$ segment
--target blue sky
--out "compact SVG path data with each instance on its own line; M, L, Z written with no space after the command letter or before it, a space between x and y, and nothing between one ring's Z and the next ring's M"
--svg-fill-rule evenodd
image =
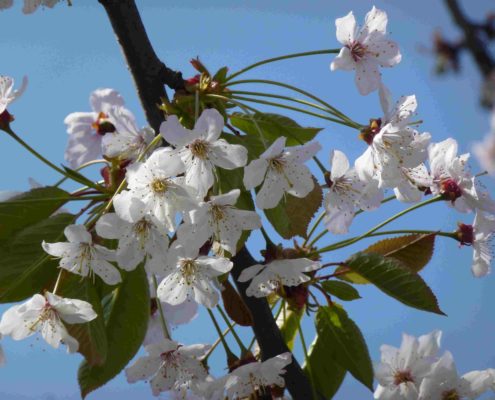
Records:
M207 2L184 0L179 5L157 0L138 1L144 22L158 55L172 68L183 71L185 77L195 74L188 60L198 55L211 71L227 64L232 72L260 59L288 53L338 47L335 37L334 20L352 9L360 21L373 4L389 13L389 30L402 49L403 61L396 68L384 71L384 80L396 98L404 94L417 94L419 117L424 120L422 129L431 133L436 142L452 136L459 140L462 151L469 151L472 143L488 131L488 114L478 107L479 76L468 56L463 57L463 73L454 77L437 77L432 74L434 60L418 48L429 45L432 31L439 26L450 38L457 35L442 2L425 0L412 2L352 0L346 1L253 0L249 2L221 0ZM14 76L19 83L25 73L30 79L28 90L10 109L16 117L15 130L28 142L53 161L61 163L67 138L63 121L68 112L88 110L88 94L97 87L111 87L120 91L142 125L146 124L130 77L104 11L96 1L74 0L71 9L64 4L25 17L20 11L20 4L9 10L0 12L0 74ZM438 240L434 257L422 275L437 295L447 318L411 309L387 297L371 286L358 288L363 299L346 305L348 313L360 325L374 360L379 358L379 346L384 343L399 345L401 332L419 335L438 328L444 331L443 348L452 351L461 372L495 366L493 305L495 301L494 276L476 281L470 274L471 248L461 248L452 241ZM64 350L54 351L38 338L17 343L7 339L2 341L9 364L0 370L0 399L78 399L76 375L80 357L66 355ZM279 80L312 91L361 123L381 114L377 95L359 96L350 73L328 71L331 57L325 55L272 64L248 73L247 77ZM0 136L0 190L28 190L28 176L44 184L52 183L59 177L5 136ZM344 127L297 115L296 120L303 125L324 127L318 138L324 147L319 157L327 163L331 148L341 149L353 160L364 150L364 144L357 140L357 132ZM437 204L391 225L392 229L409 228L454 230L457 221L471 222L471 216L458 215L444 204ZM149 389L145 383L130 385L120 376L105 387L87 397L93 400L152 398ZM185 343L212 342L215 338L213 327L203 314L190 327L177 329L173 336ZM370 227L404 207L399 204L388 204L379 212L362 215L353 226L354 234ZM340 400L372 398L368 391L351 378L347 378L336 399ZM464 2L470 16L481 17L489 8L488 1ZM220 349L214 361L214 372L222 373L223 356ZM258 235L253 235L249 245L256 251L262 243ZM334 256L340 259L364 247L363 244ZM309 339L313 333L312 322L308 321L303 325ZM339 240L328 236L325 241ZM253 86L242 90L261 89Z

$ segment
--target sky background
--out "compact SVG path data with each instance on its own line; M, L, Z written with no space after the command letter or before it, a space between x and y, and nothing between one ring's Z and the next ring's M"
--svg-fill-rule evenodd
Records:
M288 53L340 47L335 38L334 20L353 10L359 22L373 4L387 11L393 40L399 43L403 56L402 62L392 70L385 70L383 78L395 97L414 93L417 97L419 117L424 120L421 130L431 132L434 142L454 136L464 153L489 130L489 114L478 106L479 76L468 55L462 57L463 72L458 76L438 77L432 73L435 60L419 48L430 47L431 32L439 26L448 37L456 38L458 33L441 1L419 0L413 2L352 0L344 1L255 0L247 1L218 0L209 2L186 0L180 2L148 0L138 2L144 23L158 55L171 68L183 71L185 78L195 73L187 61L197 55L212 72L227 64L232 72L258 60ZM13 126L17 133L52 161L62 163L67 137L63 120L69 112L89 110L88 98L91 91L100 87L116 88L143 126L145 121L130 77L103 8L95 1L74 0L71 8L63 4L25 16L20 12L21 2L16 1L15 8L0 12L0 74L14 76L19 84L23 75L29 75L30 84L23 97L8 109L17 117ZM474 280L470 272L471 248L460 248L456 242L438 238L433 260L421 274L436 294L442 309L449 317L438 316L409 308L387 297L372 286L359 287L362 299L345 305L349 314L361 328L374 360L379 360L379 346L384 343L399 346L402 331L418 336L439 328L444 332L442 347L453 352L460 372L495 367L494 276ZM0 370L0 399L79 399L76 375L81 357L52 349L38 338L20 342L4 339L2 343L9 363ZM381 115L377 93L362 98L354 85L352 73L328 71L332 56L324 55L272 64L248 73L245 77L274 79L306 89L323 98L360 123ZM28 190L28 177L47 185L56 181L59 177L6 136L0 136L0 190ZM357 140L357 132L342 126L296 115L299 124L326 128L318 135L323 148L319 158L328 163L330 149L341 149L353 160L364 151L364 143ZM427 229L454 230L458 220L471 224L472 215L460 215L442 203L430 207L390 225L391 229ZM152 398L149 388L144 382L128 386L122 374L103 388L89 395L90 400ZM190 326L174 330L173 337L184 343L212 343L215 339L214 328L202 313ZM351 229L358 234L405 207L400 204L387 204L378 212L361 215ZM351 377L347 377L335 400L372 398L371 393ZM461 2L471 17L483 17L493 4L487 0ZM213 371L217 376L223 372L224 355L219 347L213 360ZM331 260L342 260L349 254L365 247L363 242L353 248L334 255ZM253 235L249 244L255 255L262 242L258 235ZM303 323L307 341L311 341L314 331L310 320ZM320 244L339 240L328 235ZM256 90L262 87L246 86L242 90ZM491 191L494 186L486 180ZM473 162L473 170L480 168Z

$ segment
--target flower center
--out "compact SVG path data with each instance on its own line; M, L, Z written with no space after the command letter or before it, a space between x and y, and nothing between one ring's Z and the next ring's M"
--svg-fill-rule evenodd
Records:
M98 115L97 119L94 123L93 121L92 127L96 132L99 135L103 136L107 133L112 133L116 131L116 129L114 125L108 120L108 115L102 112L101 111Z
M27 327L30 331L34 332L38 329L38 325L50 320L55 319L56 311L52 308L51 304L46 301L42 311L41 312L38 318L28 326Z
M409 370L406 370L402 371L397 371L394 375L394 384L398 386L402 383L413 382L414 382L413 376Z
M455 389L451 389L442 393L442 400L461 400L461 398L460 396Z
M179 355L178 355L176 350L171 350L160 354L161 359L167 367L167 368L174 367L176 368L179 365L180 359Z
M349 48L352 57L355 62L359 62L365 55L367 50L367 47L361 43L357 41L353 41L350 45L346 46Z
M462 191L457 182L450 178L446 179L445 179L440 182L440 192L444 199L453 202L458 198L462 196Z
M203 160L208 158L207 157L209 149L209 143L204 140L198 139L194 141L189 145L189 148L193 156Z
M284 159L280 157L276 158L273 158L269 160L269 167L274 169L277 172L281 174L285 171L284 170L286 163Z
M369 145L373 144L374 137L378 134L380 130L382 125L382 121L381 118L377 118L379 119L371 119L369 125L362 130L359 135L359 138L364 141Z
M472 245L474 240L474 230L472 225L462 224L464 223L460 223L458 224L457 237L458 239L462 245Z
M180 267L181 273L184 278L185 279L187 284L190 285L195 279L196 274L198 270L198 264L192 259L183 259L185 260L181 260Z
M154 179L151 184L151 188L153 192L158 194L162 194L166 192L169 186L169 184L167 180L165 179Z
M223 206L217 205L212 205L211 208L211 213L215 221L220 221L225 217L224 208Z

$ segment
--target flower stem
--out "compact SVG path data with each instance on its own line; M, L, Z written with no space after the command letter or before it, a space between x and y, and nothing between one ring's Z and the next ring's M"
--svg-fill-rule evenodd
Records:
M227 343L218 323L211 309L207 308L208 313L213 323L221 341L228 358L229 358L234 355L232 351L230 349Z
M318 217L317 219L310 230L307 236L307 237L303 243L303 247L307 244L313 233L314 233L316 229L324 218L325 214L325 211L323 211Z
M59 287L61 280L62 275L64 270L61 267L60 269L53 289L52 294L56 294L57 291Z
M78 171L82 169L95 164L104 163L108 163L108 161L103 159L96 159L98 160L93 160L83 164L73 170ZM65 176L57 182L52 186L57 187L59 186L69 178L66 176Z
M224 320L226 324L229 328L240 349L241 349L241 353L244 354L248 351L247 350L234 328L231 322L221 307L218 304L217 309L221 315Z
M240 75L250 70L259 66L274 62L292 58L302 57L314 55L331 54L336 54L341 50L337 49L327 49L323 50L319 50L299 53L295 53L276 57L263 60L250 65L230 75L225 81L230 81L235 77Z
M441 196L437 196L417 204L402 211L389 218L363 234L354 238L348 239L323 248L317 251L318 255L325 252L332 251L344 247L348 246L368 237L376 231L382 227L408 213L415 210L427 205L431 204L435 202L443 200Z
M161 302L157 295L158 285L157 281L156 276L154 273L152 276L156 299L157 304L160 316L160 319L163 332L166 339L171 339L171 336L169 331L167 325L162 306Z

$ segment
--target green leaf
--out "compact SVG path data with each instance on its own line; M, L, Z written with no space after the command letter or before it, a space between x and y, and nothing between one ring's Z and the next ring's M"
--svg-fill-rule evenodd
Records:
M77 299L85 301L91 304L98 317L88 323L80 324L65 324L69 334L76 338L79 343L78 352L82 354L89 365L101 365L106 361L108 347L102 305L95 286L88 278L84 278L64 271L59 286L57 294L63 297Z
M277 325L278 325L283 338L288 347L291 351L293 350L300 323L304 312L304 309L296 310L289 308L287 302L282 306L286 309L282 311L277 319Z
M406 267L415 272L418 272L424 268L431 259L434 250L435 234L414 234L380 240L361 252L366 253L375 253L390 258L394 259L402 263ZM347 273L349 274L340 275L339 278L345 280L358 284L366 284L370 282L365 279L356 273ZM343 267L339 267L336 272L343 271Z
M322 130L322 128L302 127L293 120L287 117L278 114L268 113L256 113L252 115L241 113L233 113L230 117L231 124L238 129L246 133L246 137L245 144L250 154L250 158L257 158L266 150L262 139L261 139L259 130L261 130L265 141L269 145L281 136L287 137L286 146L291 146L300 145L310 141Z
M373 391L373 369L367 346L360 330L356 324L349 318L345 310L339 305L334 303L332 307L323 306L318 309L315 321L318 336L326 338L331 344L330 354L332 359L339 365L347 370L358 380Z
M361 298L357 290L352 286L344 282L333 280L329 280L331 281L326 281L321 284L324 289L329 293L337 297L342 300L346 301L350 301L355 300Z
M274 208L264 210L265 215L279 235L285 239L290 239L297 235L305 238L308 226L314 215L320 207L323 199L322 190L320 186L316 181L313 189L305 198L298 198L289 194L285 194L280 203Z
M68 201L71 195L63 190L55 187L43 187L26 192L12 198L4 202L0 202L0 241L10 238L12 234L28 226L36 223L50 216L64 204Z
M220 68L215 74L212 79L214 81L222 83L225 82L227 75L228 71L228 67L227 66L223 66L225 67Z
M94 182L87 178L83 175L77 171L74 170L66 166L62 166L66 173L68 177L74 180L75 181L92 188L99 189L98 185Z
M59 214L33 224L22 230L0 246L0 303L6 303L20 301L44 290L52 290L58 271L58 260L54 260L44 252L41 246L42 241L53 242L64 241L63 231L67 225L73 223L74 216L70 214Z
M108 350L106 360L101 366L91 366L84 360L79 369L78 377L82 398L91 392L105 384L121 372L138 351L144 339L146 333L150 311L150 302L148 282L143 266L139 266L135 270L126 274L122 283L109 297L107 308L104 312L108 315L106 326L106 331L108 343Z
M349 268L373 284L388 295L411 307L443 315L445 315L440 309L436 298L431 290L419 275L408 268L398 261L392 258L388 258L374 253L368 254L360 252L351 257L345 264Z
M309 366L305 363L303 366L304 373L308 376L318 392L323 395L325 399L332 399L340 387L344 379L347 372L345 368L343 368L333 360L333 346L335 345L328 336L318 334L315 338L308 351L308 356Z

